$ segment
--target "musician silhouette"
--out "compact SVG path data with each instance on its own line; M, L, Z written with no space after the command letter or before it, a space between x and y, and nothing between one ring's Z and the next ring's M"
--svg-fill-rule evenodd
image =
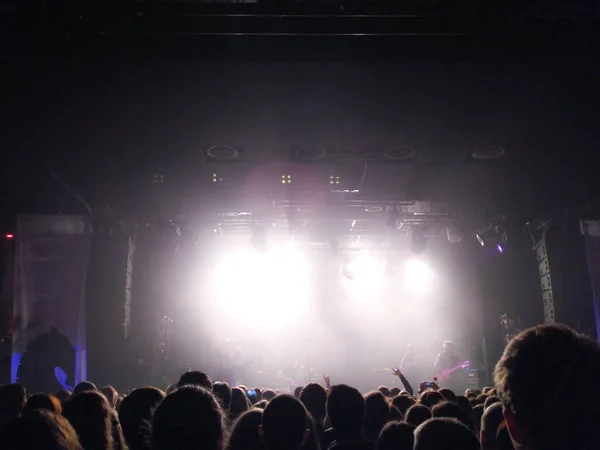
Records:
M460 391L463 384L465 373L461 366L464 364L454 352L454 346L452 341L445 341L443 344L443 351L437 355L434 365L435 372L439 375L437 376L439 384L441 383L444 387L447 387L456 392Z
M68 384L73 384L75 369L75 349L67 337L51 327L49 331L40 335L30 342L21 359L17 374L17 382L23 385L29 392L55 392L64 388Z

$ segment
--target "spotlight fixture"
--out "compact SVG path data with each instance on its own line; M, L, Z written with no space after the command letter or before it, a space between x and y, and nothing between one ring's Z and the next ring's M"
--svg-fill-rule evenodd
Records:
M476 233L475 236L481 246L483 246L485 245L485 241L483 239L482 234Z
M503 231L501 235L501 240L496 245L496 249L498 252L499 253L503 254L505 249L505 245L507 241L507 236L506 231Z
M291 184L291 175L289 174L283 174L281 177L281 183L284 184Z
M332 185L339 185L340 183L340 177L338 176L331 175L329 179L329 184Z
M495 248L498 253L504 253L505 247L507 240L507 236L505 230L500 234L499 226L495 226L480 232L476 232L475 236L477 240L482 247L489 245L493 248Z
M418 254L422 253L425 249L427 245L427 239L424 233L424 229L418 226L411 228L411 236L412 234L411 247L410 245L411 250L414 254Z

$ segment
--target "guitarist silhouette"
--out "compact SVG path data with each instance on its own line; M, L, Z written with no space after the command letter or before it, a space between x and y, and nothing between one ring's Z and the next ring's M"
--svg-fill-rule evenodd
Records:
M454 354L454 346L452 341L445 341L443 344L443 350L436 358L434 365L435 371L439 376L437 377L444 385L457 393L460 391L464 382L464 370L460 370L469 364L460 360L458 356Z

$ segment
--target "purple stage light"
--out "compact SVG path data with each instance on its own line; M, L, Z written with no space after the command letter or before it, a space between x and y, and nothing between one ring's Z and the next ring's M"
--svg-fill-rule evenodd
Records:
M499 243L499 244L496 245L496 248L498 252L502 254L504 252L503 245Z

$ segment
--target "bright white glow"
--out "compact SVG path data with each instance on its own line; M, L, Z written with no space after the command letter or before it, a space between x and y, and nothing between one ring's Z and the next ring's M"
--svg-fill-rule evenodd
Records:
M430 288L433 277L433 274L429 267L422 261L418 259L414 259L406 262L404 276L407 289L414 293L422 293L426 291Z
M372 299L381 289L383 283L384 271L384 266L383 261L370 255L365 253L360 255L356 258L348 262L345 267L345 274L347 278L350 278L348 287L352 296L364 297L367 296Z
M260 253L252 249L241 249L224 255L216 265L213 279L215 283L216 303L232 322L248 322L249 315L260 319L260 329L279 327L288 325L290 320L301 316L308 299L308 266L303 255L290 248L281 248L265 254Z

